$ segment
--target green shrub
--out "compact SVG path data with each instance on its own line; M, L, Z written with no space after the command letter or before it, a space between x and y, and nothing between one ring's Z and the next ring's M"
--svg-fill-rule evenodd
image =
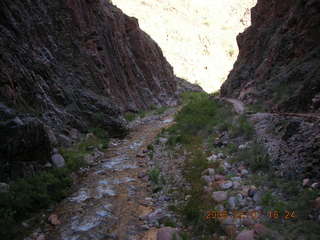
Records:
M160 169L156 168L154 168L150 170L149 173L149 177L151 181L155 184L159 184L160 183L159 179L160 181Z

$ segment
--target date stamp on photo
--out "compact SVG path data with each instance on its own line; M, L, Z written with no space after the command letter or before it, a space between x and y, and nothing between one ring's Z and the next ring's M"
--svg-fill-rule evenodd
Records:
M263 216L269 217L271 219L283 219L287 220L296 219L297 217L295 211L290 210L280 211L276 210L264 211L260 210L260 211L255 210L249 211L239 211L235 210L231 212L231 213L227 211L208 211L205 217L206 220L219 219L224 219L228 217L230 217L240 219L248 218L257 219Z

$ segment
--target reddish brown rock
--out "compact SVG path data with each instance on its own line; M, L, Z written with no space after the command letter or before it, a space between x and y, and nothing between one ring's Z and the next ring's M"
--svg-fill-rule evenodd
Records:
M252 25L244 32L238 35L237 40L239 48L239 55L233 69L230 73L227 80L223 85L220 92L224 96L230 96L241 99L247 103L255 103L258 101L272 108L276 111L289 112L305 112L320 111L320 104L319 97L320 87L319 83L320 73L320 64L319 60L320 52L319 46L320 34L316 26L320 26L320 1L316 0L305 1L295 0L280 1L258 0L257 4L251 11Z
M56 214L52 214L48 217L48 222L49 220L50 224L55 225L60 225L61 223L57 215Z
M124 136L127 132L127 126L120 113L127 111L136 111L154 106L173 105L176 101L176 81L172 68L164 57L160 48L147 34L140 30L137 19L127 16L108 1L92 1L84 0L17 2L5 0L0 3L0 50L1 54L0 69L0 137L0 144L0 165L6 165L6 172L0 172L0 181L35 174L24 169L39 170L47 162L53 145L59 144L69 146L74 142L72 138L72 128L85 133L92 127L104 128L112 136Z

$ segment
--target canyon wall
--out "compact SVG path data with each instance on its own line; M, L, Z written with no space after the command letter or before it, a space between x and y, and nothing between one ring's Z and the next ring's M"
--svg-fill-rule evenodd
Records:
M227 80L223 85L221 89L221 95L238 98L249 104L260 104L266 106L266 108L284 112L320 112L320 43L320 0L290 0L286 1L276 0L259 0L257 4L252 10L252 25L243 33L238 35L237 40L240 50L238 58Z
M121 112L145 109L151 106L158 106L174 104L176 100L176 82L172 68L165 59L160 48L147 34L140 30L137 19L127 16L120 10L107 1L99 0L35 0L17 1L5 0L0 2L0 175L2 180L15 176L24 176L26 167L32 171L40 164L44 164L49 160L52 146L67 145L78 132L87 132L90 127L100 127L105 129L113 136L123 136L126 132L126 122L121 116Z
M138 18L142 29L152 36L160 46L166 57L173 67L176 75L193 83L198 83L202 88L208 92L218 90L232 68L234 62L238 54L238 48L235 39L237 34L250 25L250 9L256 4L256 0L193 0L176 0L172 1L150 0L113 0L112 2L122 9L126 14Z

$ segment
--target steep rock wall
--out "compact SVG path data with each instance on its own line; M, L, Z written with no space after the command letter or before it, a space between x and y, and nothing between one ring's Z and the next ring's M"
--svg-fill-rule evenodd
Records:
M175 103L176 81L171 67L163 56L162 51L150 37L140 30L136 19L127 16L107 1L93 0L59 0L55 1L43 0L5 0L0 3L0 167L0 177L5 178L17 173L26 166L33 168L33 162L44 163L48 160L52 146L66 141L75 128L85 133L90 127L98 125L108 130L111 135L120 136L126 132L126 124L121 115L121 111L144 109L152 105L166 105Z
M240 52L233 69L221 89L222 96L230 96L239 98L248 103L260 103L278 111L303 112L319 112L320 102L320 1L316 0L290 0L286 1L276 0L259 0L256 6L251 10L252 18L252 25L243 33L237 36L237 40Z

